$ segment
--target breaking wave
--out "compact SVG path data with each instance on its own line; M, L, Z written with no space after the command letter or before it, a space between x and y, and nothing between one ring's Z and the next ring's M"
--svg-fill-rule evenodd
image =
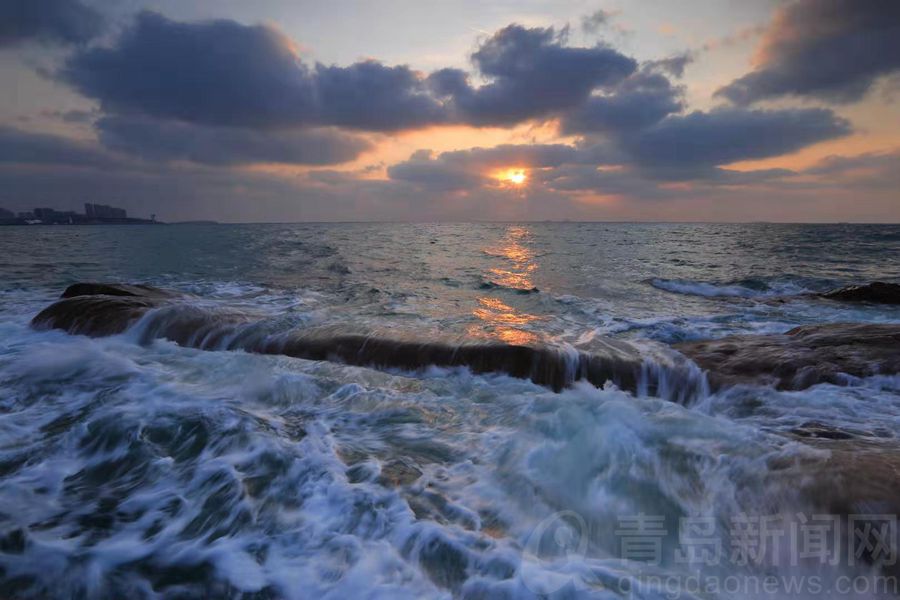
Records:
M419 338L399 331L361 333L339 326L298 326L304 318L281 316L261 319L237 310L194 303L180 302L153 308L153 298L72 294L38 314L34 320L35 326L61 328L70 332L98 336L122 333L141 344L147 344L156 339L167 339L182 346L207 350L230 351L238 350L260 354L275 354L316 361L335 361L351 365L415 372L433 367L466 368L477 374L496 373L529 380L557 391L583 380L600 387L611 383L625 390L685 403L689 403L709 393L705 374L691 362L659 346L640 346L610 338L592 340L590 351L576 349L568 344L535 343L526 345L462 339Z
M673 279L665 279L655 278L648 281L651 285L658 289L678 294L700 296L712 298L720 297L725 298L760 298L784 296L796 296L821 291L829 287L828 282L819 282L801 279L745 279L731 282L721 283Z
M789 532L798 515L898 514L900 381L896 375L859 378L849 388L825 383L797 392L746 383L707 392L704 374L662 344L786 330L821 322L899 323L898 308L784 296L874 280L900 281L897 227L536 224L347 224L11 229L0 238L0 312L0 598L315 598L635 598L759 598L762 593L698 592L690 577L821 576L821 593L798 590L792 598L824 598L842 575L868 580L886 574L875 564L748 564L683 562L679 523L686 518L709 517L717 528L707 539L728 553L739 543L729 526L737 516L779 516ZM31 327L29 321L73 281L139 281L177 291L176 297L142 306L125 296L92 313L73 296L71 319L56 315L63 330ZM625 518L662 517L659 561L625 555L621 530Z

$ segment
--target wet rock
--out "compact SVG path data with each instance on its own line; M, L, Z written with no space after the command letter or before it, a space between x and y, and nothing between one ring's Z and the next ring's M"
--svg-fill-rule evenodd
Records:
M837 518L839 541L838 551L845 557L850 544L869 543L874 539L860 540L859 535L869 526L874 529L884 525L884 518L896 518L900 513L900 496L896 493L900 486L900 448L892 441L858 437L817 437L806 437L803 442L812 447L826 452L773 469L764 485L764 489L785 491L782 501L792 497L798 502L794 505L807 507L807 516L815 514L828 515ZM856 545L859 550L858 560L877 567L884 574L900 576L900 562L884 561L885 554L876 555L874 546L867 548ZM888 546L880 549L888 555L895 555L899 550L896 537L883 540Z
M875 282L865 285L847 286L820 294L821 297L833 300L849 302L859 302L885 304L900 305L900 284L880 282Z
M360 333L332 327L279 331L264 321L254 321L251 315L193 303L188 298L151 287L110 284L75 284L64 293L65 297L40 312L31 323L37 328L55 328L96 337L121 333L152 309L158 309L143 323L140 341L147 344L154 339L166 339L184 346L208 350L241 350L254 353L283 355L309 360L330 361L379 369L397 369L417 371L431 367L465 367L478 374L499 373L532 381L559 391L580 379L598 386L611 382L624 390L663 395L673 400L686 402L705 391L705 380L697 381L695 368L676 356L680 363L659 363L648 369L642 354L632 344L616 339L596 340L595 349L580 351L537 343L522 344L454 338L423 338L394 331Z
M852 439L822 439L807 442L818 448L830 450L830 456L818 465L807 468L810 483L802 487L812 503L835 514L900 514L900 497L896 494L900 486L900 449L894 443L877 440L856 438Z
M674 347L707 371L713 387L720 388L739 384L770 385L782 390L800 390L820 383L847 384L852 377L900 373L900 325L866 324L823 324L798 327L783 334L771 335L737 335L714 340L678 343Z
M70 333L99 337L121 333L142 316L150 309L161 305L176 297L175 293L150 286L140 285L97 283L77 283L68 287L61 295L62 299L40 312L32 321L32 327L63 329Z
M269 354L279 354L311 360L332 360L354 365L414 371L431 366L448 367L466 367L477 373L504 373L513 377L527 379L558 391L580 378L600 386L610 380L624 389L636 390L641 371L641 359L635 350L630 354L611 352L607 355L570 355L553 347L509 344L501 342L469 343L456 343L380 337L376 335L345 334L328 331L296 331L284 337L267 340L251 350Z
M100 283L76 283L68 287L61 295L62 298L70 298L80 296L95 296L99 295L114 296L136 297L149 298L147 297L166 298L176 295L169 291L147 285L143 285Z
M183 303L168 305L161 303L153 318L147 321L141 333L140 343L148 343L155 339L167 339L182 346L208 350L246 349L266 333L262 330L257 330L247 326L251 321L248 315L242 313L214 308L201 307Z
M32 320L32 326L39 329L49 328L62 329L70 333L101 337L121 333L148 311L160 304L159 299L148 297L103 295L80 295L60 300L42 311Z
M379 484L388 487L397 487L410 484L419 479L422 475L422 471L412 464L402 459L395 459L385 462L382 466L381 473L377 480Z

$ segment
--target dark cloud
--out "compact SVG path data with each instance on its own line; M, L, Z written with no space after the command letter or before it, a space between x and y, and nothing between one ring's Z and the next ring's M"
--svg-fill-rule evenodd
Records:
M837 102L850 102L862 98L879 77L900 70L900 3L895 0L797 0L779 10L766 32L759 52L760 64L758 68L718 90L716 94L739 104L746 104L765 99L788 95L815 97Z
M873 189L889 191L896 195L896 190L900 188L900 169L897 168L900 163L900 148L890 151L874 153L867 153L855 156L829 156L804 171L804 174L812 175L822 180L826 186L832 187L837 186L851 187L855 189Z
M576 159L577 152L574 147L562 144L504 145L491 148L474 148L466 150L444 152L433 159L431 152L426 150L416 152L409 160L392 166L388 170L388 176L394 180L410 182L432 190L451 190L475 188L491 181L491 170L514 167L536 169L556 167Z
M693 62L695 57L692 53L687 52L672 56L667 58L650 61L644 63L644 68L651 71L661 71L678 78L682 77L687 66Z
M418 74L405 66L388 67L374 61L366 61L343 67L317 65L314 76L318 93L320 121L325 124L342 126L357 129L377 131L405 129L439 123L445 120L443 106L427 93Z
M442 152L439 157L440 161L472 167L492 168L513 166L537 168L551 167L575 160L576 152L573 147L565 144L535 144L527 145L505 144L490 148L474 148L465 150Z
M567 31L558 32L552 28L527 28L517 25L509 25L484 41L471 58L480 73L491 81L479 87L472 87L465 72L454 69L445 69L432 74L429 79L435 93L449 99L453 116L460 121L476 125L506 125L530 119L545 117L581 104L596 88L615 85L632 73L638 65L635 61L604 45L582 48L565 46Z
M898 173L897 167L900 163L900 148L889 152L873 153L867 153L855 156L831 156L827 157L814 166L807 169L805 173L820 175L828 175L845 174L849 172L871 172L877 170L891 171Z
M566 31L510 25L482 42L471 57L475 70L443 69L425 78L409 68L365 60L345 67L302 63L290 41L274 27L245 25L225 20L180 24L153 13L143 13L108 46L78 49L66 62L59 76L99 105L98 111L44 114L71 122L93 121L100 144L0 127L0 188L9 199L21 194L23 199L89 197L102 202L129 196L128 202L187 211L204 209L190 217L213 216L218 202L226 202L234 220L256 214L255 202L266 203L265 214L292 218L555 218L554 201L576 214L594 215L589 204L578 203L588 194L681 201L698 190L725 190L736 195L762 189L797 190L802 185L835 186L866 171L881 173L868 184L886 196L896 154L835 159L798 174L779 168L740 173L725 166L736 161L773 157L850 133L849 123L825 109L759 110L730 107L686 114L680 77L692 56L682 55L640 64L607 46L570 47ZM534 119L559 119L562 132L579 137L575 144L523 144L434 153L424 150L387 169L387 179L365 177L361 171L318 170L287 178L269 170L211 168L256 163L328 165L352 161L371 146L360 131L395 131L439 124L510 125ZM518 203L508 203L509 192L495 178L499 170L528 168L529 184L517 189Z
M191 24L173 22L158 14L145 12L122 35L115 45L109 48L94 48L77 53L69 59L62 73L63 77L84 95L99 100L106 112L140 113L201 123L241 126L279 126L298 121L314 112L315 96L308 70L298 63L288 40L272 28L260 26L249 27L225 20Z
M545 118L583 103L594 90L613 87L635 71L637 62L602 44L587 48L566 47L566 31L510 25L486 40L472 55L473 63L488 83L473 88L466 72L454 69L438 70L426 80L407 66L387 66L375 61L363 61L347 66L305 65L298 59L290 41L274 27L248 26L226 20L191 23L177 23L155 13L145 12L110 46L80 50L69 58L59 75L85 96L95 99L107 114L138 114L208 125L267 129L330 126L372 131L393 131L446 123L463 123L475 125L508 125L536 118Z
M604 115L609 128L623 128L601 139L584 138L578 145L551 144L513 145L445 152L434 158L428 150L417 153L409 160L389 168L388 173L392 179L408 181L433 190L471 189L492 181L493 172L506 168L521 167L529 169L532 181L558 191L578 191L589 190L660 198L667 195L656 182L669 180L702 182L712 186L762 183L794 175L790 170L770 169L742 172L721 168L729 163L782 155L821 141L849 134L849 124L827 109L760 110L724 108L706 112L664 116L665 111L653 113L653 118L635 119L624 130L628 104L623 101L618 125L611 112Z
M411 183L433 191L448 191L477 188L487 182L487 176L468 169L463 165L448 163L439 160L421 159L411 159L411 160L399 163L388 168L388 176L393 180Z
M187 23L174 22L158 14L145 12L127 29L112 47L86 49L70 57L60 75L81 93L99 101L104 111L114 113L138 113L211 125L265 128L338 125L351 128L381 131L401 129L441 121L441 105L427 94L419 76L406 66L388 67L376 62L361 62L348 67L306 66L297 57L289 40L274 28L266 26L247 26L228 20Z
M608 24L614 16L612 12L601 9L600 9L589 15L582 17L581 22L581 28L586 33L595 33Z
M30 132L0 125L0 163L102 169L135 169L141 166L121 153L149 161L187 161L201 164L222 166L252 163L283 163L313 165L326 165L351 161L371 145L360 137L329 129L318 129L277 132L263 132L247 129L199 126L172 121L163 121L147 118L103 117L96 124L102 147L91 141L81 141L55 135Z
M739 171L731 169L719 168L713 168L706 178L707 182L720 185L731 186L744 186L777 181L796 176L798 173L792 170L780 168L760 169L745 171Z
M44 110L40 112L41 116L60 120L67 123L77 124L90 123L98 116L94 111L74 110L61 111L59 110Z
M298 220L402 217L404 205L396 202L405 190L367 184L350 197L353 187L348 184L327 193L318 187L306 185L300 177L241 169L212 168L197 164L138 161L116 156L89 142L80 142L61 137L0 127L0 205L15 210L27 210L35 206L49 206L59 209L81 210L85 201L107 203L126 208L132 216L147 216L156 212L163 220L208 218L245 221L276 220Z
M669 180L699 182L707 186L743 186L773 182L796 174L787 169L767 169L744 172L726 169L721 166L738 161L776 156L849 133L849 124L826 109L769 110L720 109L652 120L649 127L634 126L626 135L611 136L592 144L587 140L576 146L557 144L513 145L445 152L434 158L428 150L417 153L409 160L388 169L391 179L411 182L433 191L472 189L491 182L492 171L520 166L529 169L533 185L561 192L589 191L649 198L664 198L674 195L657 182Z
M78 141L54 135L29 132L6 126L0 126L0 163L47 165L68 167L118 168L122 162L114 156L91 143Z
M691 171L746 160L777 156L794 151L814 143L847 135L851 130L849 123L829 110L822 109L749 110L743 109L721 108L707 112L695 112L682 116L670 116L659 123L623 141L622 145L639 165L653 169L668 176L689 175Z
M98 35L104 28L104 19L98 12L77 0L3 0L0 4L0 47L15 44L32 39L43 42L78 44L86 42Z
M659 182L647 177L641 170L628 166L608 168L585 164L569 164L555 169L551 169L537 175L549 189L562 192L590 192L619 195L640 199L662 199L678 197L685 194L684 190L659 185ZM727 186L742 186L771 183L797 174L787 169L766 169L747 171L738 171L712 167L705 169L692 178L693 183L701 187L708 188Z
M640 70L625 80L610 92L606 94L592 96L581 105L566 113L561 120L562 132L569 134L608 133L622 134L651 126L671 114L679 112L683 109L682 88L672 84L667 77L655 71L652 66Z
M181 160L213 165L230 165L248 163L283 163L317 165L335 164L350 161L369 148L370 144L362 138L331 129L265 131L243 128L200 126L184 122L136 117L114 117L101 118L97 124L100 140L106 147L150 160Z
M822 173L800 172L803 185L788 171L774 169L747 173L715 168L709 180L693 181L684 186L667 186L647 177L636 167L624 165L607 168L583 163L580 149L530 149L516 145L505 150L487 148L454 154L468 175L482 156L502 163L505 157L544 156L545 164L556 164L562 157L575 155L574 161L532 170L529 177L533 184L517 191L513 202L508 191L494 185L480 188L441 187L399 179L379 180L361 179L349 172L315 171L304 177L288 177L242 169L224 169L185 164L139 162L101 168L51 168L46 164L0 163L0 205L17 211L39 206L79 210L83 201L96 201L126 207L135 217L157 213L162 220L214 218L225 221L398 220L449 220L494 219L503 220L691 218L752 220L775 215L784 220L896 220L897 153L831 158L814 168ZM415 160L446 164L426 151L418 154ZM594 203L596 195L619 197L623 201ZM856 178L870 171L874 174L860 181Z
M575 192L625 196L643 199L657 200L675 196L678 192L660 187L653 182L639 176L633 169L623 168L599 168L595 165L581 164L568 164L536 175L547 189L562 193Z

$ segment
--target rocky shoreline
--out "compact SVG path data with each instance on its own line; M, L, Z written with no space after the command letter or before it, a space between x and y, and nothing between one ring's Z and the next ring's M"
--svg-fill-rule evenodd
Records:
M209 350L239 350L260 354L274 354L312 360L336 362L385 370L395 369L413 371L435 367L465 367L476 373L498 373L529 380L557 391L585 379L599 388L609 381L628 391L645 393L684 403L706 393L705 379L684 358L667 363L662 356L655 369L647 369L645 358L636 346L624 341L611 339L590 352L541 344L513 344L495 340L479 340L416 336L396 331L359 330L336 326L325 326L273 331L264 320L241 313L198 305L194 298L147 286L82 283L68 287L60 299L39 313L32 321L33 327L61 329L69 333L100 337L121 333L149 314L138 334L142 342L165 338L183 346Z
M576 358L554 348L493 342L473 343L383 337L370 332L319 330L285 332L279 336L263 335L244 315L185 306L148 326L145 336L169 339L183 345L205 349L236 349L265 354L279 354L315 360L333 360L349 364L379 368L417 369L429 366L465 366L477 373L502 372L559 390L581 378L601 387L608 379L632 392L641 385L643 358L633 346L620 340L610 339L604 354L580 353ZM900 374L900 324L825 323L798 327L781 334L743 335L674 344L673 348L704 370L714 390L743 384L769 386L783 390L801 390L820 383L844 385L866 376ZM32 321L34 327L62 329L70 333L99 337L123 332L152 309L183 304L189 297L149 286L124 284L80 283L68 287L59 300L39 313ZM900 285L877 282L868 285L847 287L818 295L825 300L848 302L900 303Z
M498 372L534 381L558 392L580 378L599 386L611 380L622 389L682 400L698 393L698 383L682 365L673 364L648 385L645 359L627 342L610 338L606 354L579 353L576 357L551 347L488 343L450 343L445 341L404 339L393 331L382 336L321 328L273 333L246 314L211 309L196 303L197 298L142 285L83 283L67 287L61 298L34 317L33 327L62 329L70 333L99 337L120 333L144 319L136 334L141 342L164 338L185 346L209 350L240 350L388 369L414 370L429 365L466 367L477 373ZM864 376L900 374L900 324L827 323L798 327L781 334L730 336L712 340L681 342L671 347L703 371L703 383L718 391L735 386L763 386L781 390L800 390L822 383L851 385ZM895 432L884 430L865 431L830 423L808 421L776 434L821 452L789 454L771 459L763 479L754 482L768 490L762 499L775 514L787 506L806 506L830 515L900 515L900 459ZM824 301L892 303L900 287L890 283L845 288L819 295ZM385 478L401 480L408 474L385 472ZM879 565L883 573L898 574L897 567ZM851 532L843 529L841 545L848 543ZM673 381L679 382L683 389L672 391ZM659 392L666 381L669 397Z
M676 344L675 348L691 359L707 372L714 389L743 384L770 386L783 390L801 390L820 383L846 384L857 378L881 374L888 375L900 372L900 325L833 323L797 327L783 334L761 335L736 335L713 340L695 341Z

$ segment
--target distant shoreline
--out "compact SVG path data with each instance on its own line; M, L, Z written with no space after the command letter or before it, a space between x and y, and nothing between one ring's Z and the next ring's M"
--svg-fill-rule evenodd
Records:
M70 223L60 222L38 223L16 218L17 219L0 219L0 226L80 226L103 225L220 225L220 222L212 220L194 220L166 222L135 218L81 221L75 221Z
M0 220L0 226L71 226L104 225L166 225L167 223L146 219L128 218L123 219L94 220L74 221L69 223L63 222L30 222L26 219L10 219Z
M336 221L325 220L319 221L218 221L211 220L155 221L147 219L136 219L128 218L127 220L91 221L36 223L30 223L23 219L0 219L0 226L97 225L121 225L142 224L165 225L348 225L455 225L476 224L499 225L530 225L553 224L581 225L592 224L615 225L729 225L752 226L768 225L783 226L898 226L900 222L870 222L866 221L836 222L744 221L587 221L565 220L521 220L517 221L499 220L437 221L380 221L376 220Z

